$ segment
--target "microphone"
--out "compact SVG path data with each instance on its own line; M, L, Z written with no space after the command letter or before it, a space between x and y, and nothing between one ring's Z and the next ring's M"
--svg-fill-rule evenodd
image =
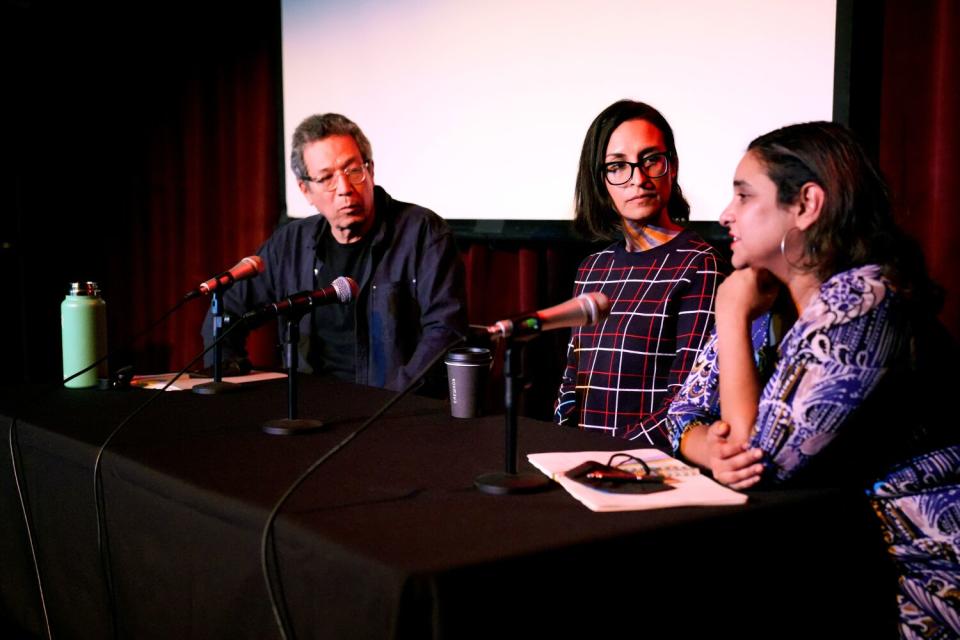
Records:
M265 268L262 259L255 254L244 258L229 270L202 283L194 290L187 294L188 299L200 295L208 295L222 288L227 287L237 281L249 279L263 272Z
M399 391L358 427L311 464L287 489L273 507L269 514L261 534L260 557L262 574L266 583L266 588L274 616L279 628L281 639L293 638L289 611L282 592L274 582L281 582L279 559L273 534L274 524L280 511L287 501L306 479L328 460L344 448L355 438L368 428L393 406L411 392L446 354L449 349L463 342L465 338L461 336L436 353L432 359ZM357 283L348 278L337 278L348 281L355 288ZM271 558L273 558L273 571L271 574Z
M600 292L590 292L544 310L526 314L510 319L502 320L486 328L487 333L495 338L505 338L509 337L522 338L531 337L541 332L561 328L586 326L594 324L608 316L610 309L610 302L606 295Z
M187 302L201 295L207 295L236 281L251 278L264 271L264 265L262 259L256 255L244 258L231 269L203 283L197 288L190 291L151 325L131 337L126 344L109 352L84 368L65 378L63 384L68 382L94 368L103 362L111 359L118 353L125 351L138 340L156 327ZM111 387L113 383L111 378Z
M331 304L346 304L359 294L359 287L355 281L348 277L339 277L332 282L330 286L316 291L304 291L296 293L280 301L266 304L257 309L249 311L242 316L243 321L259 320L280 315L286 315L294 313L304 313L315 307Z

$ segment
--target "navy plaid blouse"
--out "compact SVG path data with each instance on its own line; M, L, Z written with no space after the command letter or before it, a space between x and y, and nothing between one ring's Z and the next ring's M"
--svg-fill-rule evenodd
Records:
M684 230L667 243L643 252L627 252L623 240L586 258L580 265L573 294L599 291L610 297L612 313L598 325L573 329L567 352L567 361L554 414L557 424L575 426L663 448L669 447L666 413L671 399L684 381L712 326L714 300L721 277L718 252L691 230Z

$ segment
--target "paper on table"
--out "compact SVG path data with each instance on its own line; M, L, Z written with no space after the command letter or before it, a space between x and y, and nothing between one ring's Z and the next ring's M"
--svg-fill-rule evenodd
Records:
M747 501L747 496L723 486L703 475L696 469L656 449L636 449L623 451L647 462L651 469L659 472L667 477L666 482L673 486L674 490L643 494L612 493L594 489L567 477L565 472L589 460L605 463L615 451L589 451L528 454L527 458L534 466L560 484L574 497L593 511L620 511L641 510L685 506L741 505Z
M154 375L134 376L130 386L146 389L160 389L174 377L174 372ZM241 376L232 376L228 378L224 378L224 382L228 382L242 384L286 377L286 373L276 372L253 371L249 374ZM191 390L194 386L212 381L212 377L194 377L194 374L188 375L184 373L174 384L167 388L167 391Z

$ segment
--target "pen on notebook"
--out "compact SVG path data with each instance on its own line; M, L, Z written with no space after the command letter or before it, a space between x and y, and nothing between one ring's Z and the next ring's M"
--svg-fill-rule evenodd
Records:
M645 473L637 474L622 470L598 470L587 473L586 477L591 479L617 481L622 482L664 482L664 477L658 474L649 474Z

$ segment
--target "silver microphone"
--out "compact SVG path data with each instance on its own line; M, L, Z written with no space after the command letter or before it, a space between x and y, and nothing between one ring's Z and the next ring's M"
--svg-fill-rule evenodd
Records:
M485 328L489 334L496 338L516 337L515 338L532 336L541 332L561 328L586 326L594 324L605 318L610 312L610 302L606 295L600 292L590 292L544 310L517 316L513 318L499 321Z
M229 270L202 283L193 291L189 295L195 296L200 294L208 295L219 289L230 285L237 281L248 279L254 277L263 272L265 267L261 258L255 254L244 258Z
M330 286L319 290L298 292L279 301L266 304L257 309L249 311L242 316L243 321L258 320L274 316L308 312L312 308L330 304L347 304L359 294L359 287L355 281L348 277L339 277L332 282Z

